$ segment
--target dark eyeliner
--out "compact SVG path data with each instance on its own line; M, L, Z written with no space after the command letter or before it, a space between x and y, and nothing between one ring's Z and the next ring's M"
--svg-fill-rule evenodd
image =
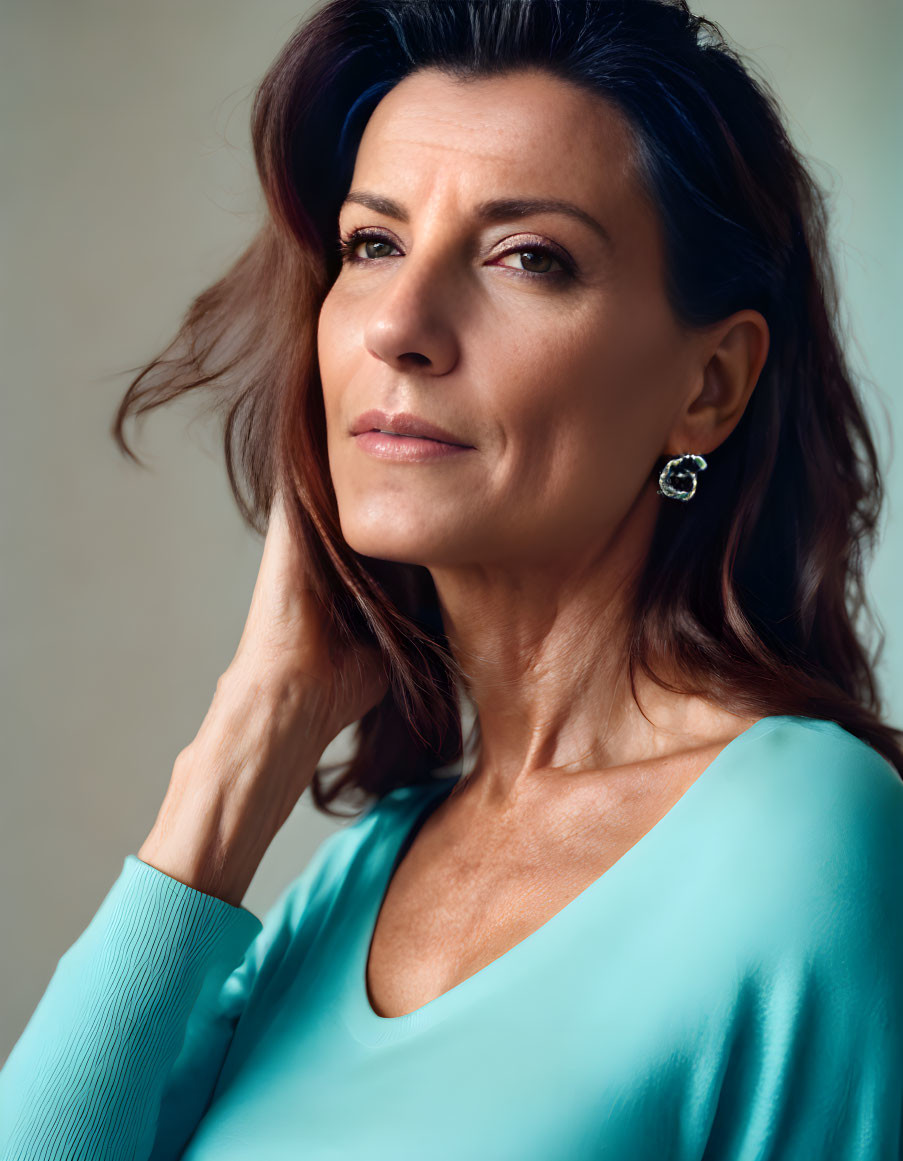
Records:
M508 249L498 256L499 258L518 253L527 252L550 257L560 264L562 269L544 273L510 268L513 273L535 279L551 279L566 274L573 277L576 272L570 260L557 250L542 244L524 244ZM337 248L343 264L357 264L378 261L378 259L363 259L354 257L353 252L361 242L368 240L384 242L396 249L394 242L381 232L368 228L359 228L339 237Z

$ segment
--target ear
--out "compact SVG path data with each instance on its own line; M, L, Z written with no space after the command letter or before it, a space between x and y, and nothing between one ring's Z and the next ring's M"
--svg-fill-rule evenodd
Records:
M718 447L731 433L743 415L768 354L770 339L768 324L760 312L743 309L718 323L716 327L702 330L694 358L694 373L691 388L670 429L663 454L672 457L687 452L704 454Z

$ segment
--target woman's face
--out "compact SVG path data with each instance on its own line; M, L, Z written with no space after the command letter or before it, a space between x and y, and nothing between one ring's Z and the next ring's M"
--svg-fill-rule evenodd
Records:
M655 492L655 458L697 448L672 447L675 419L698 375L689 338L678 326L664 297L662 243L657 219L630 169L628 127L615 108L548 74L534 71L461 83L430 70L408 76L382 98L365 127L338 227L343 237L364 229L323 304L318 325L318 351L328 433L328 453L343 535L352 548L368 556L432 566L516 564L600 551L644 488ZM409 459L398 438L351 435L356 418L370 409L408 413L442 426L469 449ZM580 210L577 215L542 209L480 213L485 202L564 201ZM404 441L407 449L435 450L437 445ZM376 197L395 204L375 208Z

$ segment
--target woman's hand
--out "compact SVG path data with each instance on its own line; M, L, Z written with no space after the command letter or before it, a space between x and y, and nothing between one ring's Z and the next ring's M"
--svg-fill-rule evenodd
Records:
M388 688L379 651L373 646L358 646L352 651L342 649L329 630L326 615L310 581L308 567L301 548L292 537L281 492L277 494L271 510L264 550L247 620L236 653L223 680L246 681L254 687L274 682L277 689L290 684L315 682L322 688L333 738L348 725L356 721L383 698Z
M168 790L153 827L137 857L189 886L239 905L268 847L311 781L324 748L345 728L379 702L389 689L378 650L371 646L343 649L335 638L310 579L303 553L292 537L281 496L272 509L263 555L245 627L233 660L218 681L215 696L195 739L177 756Z

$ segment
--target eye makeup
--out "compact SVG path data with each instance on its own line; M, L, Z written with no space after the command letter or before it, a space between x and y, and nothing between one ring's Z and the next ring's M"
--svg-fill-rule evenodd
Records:
M503 267L518 275L534 279L542 278L556 280L562 277L574 277L576 270L570 258L562 251L545 243L526 241L517 246L512 246L497 256L501 258L514 254L526 253L550 259L558 263L560 269L548 271L518 270L512 267ZM380 243L397 250L396 245L389 236L381 231L371 228L360 228L341 235L337 246L343 265L361 265L380 260L376 258L361 258L356 256L355 251L365 241Z

